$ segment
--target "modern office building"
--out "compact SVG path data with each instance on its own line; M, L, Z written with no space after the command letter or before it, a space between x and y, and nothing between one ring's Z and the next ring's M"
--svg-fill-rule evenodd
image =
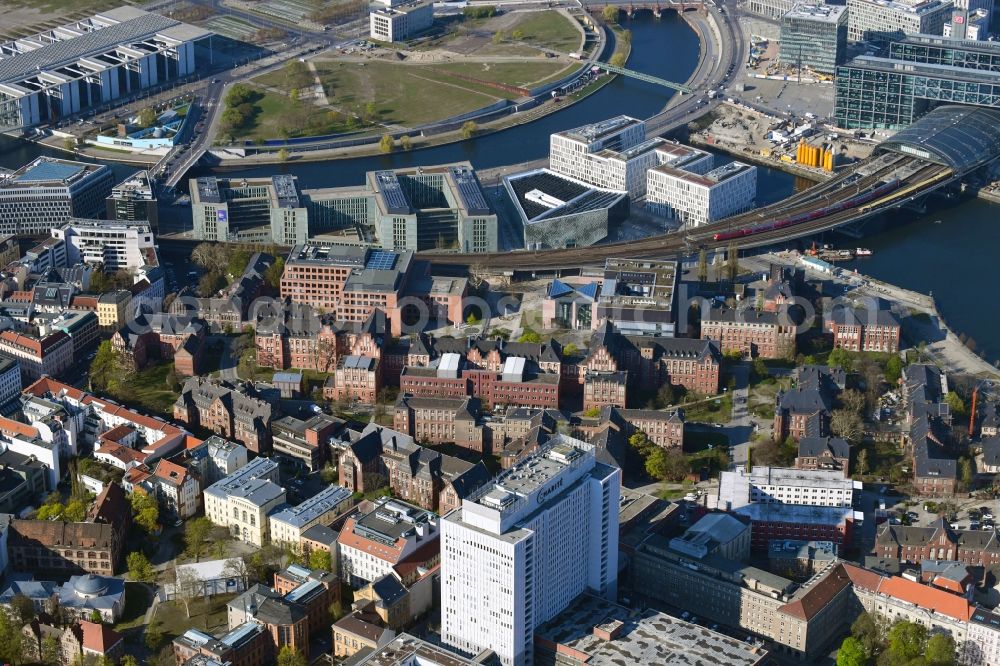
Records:
M579 180L547 169L539 169L504 177L504 186L517 211L523 228L524 246L528 249L576 247L592 245L606 238L612 225L627 218L630 210L630 200L626 192L601 189Z
M106 199L107 209L107 219L130 222L147 221L154 234L158 232L158 203L154 186L147 171L138 171L112 189L111 195Z
M377 240L382 247L398 251L411 250L457 250L463 252L497 252L497 218L487 202L481 186L470 164L466 162L447 165L367 172L367 186L375 201L373 226Z
M723 472L720 478L719 507L729 511L750 503L801 505L852 508L855 492L860 493L862 483L845 477L842 472L834 470L807 470L761 466L756 466L749 472L743 469Z
M81 263L98 264L102 265L105 271L112 272L123 269L132 271L142 266L154 266L158 264L153 232L147 222L125 222L121 221L72 218L60 227L52 229L52 237L66 241L67 258L70 265Z
M190 181L191 203L194 226L194 237L199 240L226 242L233 241L290 245L308 240L308 211L302 204L294 176L283 174L264 178L218 178L214 176L199 177Z
M2 44L3 64L0 68L0 127L8 129L22 128L55 121L84 110L130 96L144 89L187 77L205 64L196 62L195 43L213 36L207 30L133 7L123 6L87 18Z
M843 60L847 46L847 11L845 6L810 3L802 3L797 5L781 18L779 46L779 62L783 65L811 69L817 72L832 74Z
M848 40L854 42L866 42L881 46L913 34L942 35L944 22L951 19L953 3L949 0L847 0L848 28Z
M745 6L748 12L756 14L778 21L786 14L793 9L794 5L797 4L797 0L748 0Z
M984 9L980 9L973 11L959 8L956 3L949 20L943 25L943 37L958 39L965 39L973 41L987 40L991 34L990 29L991 11Z
M642 197L646 191L646 171L660 163L665 159L658 155L658 148L671 145L665 139L655 138L647 140L644 121L622 115L600 122L552 134L550 138L550 167L553 171L607 190L625 192L632 198Z
M597 297L596 315L592 319L592 326L596 331L604 321L610 322L616 330L623 334L673 337L675 332L674 298L678 279L677 262L669 261L639 260L610 258L605 263L604 279Z
M702 174L694 173L682 168L666 165L661 165L649 169L646 199L647 208L650 212L680 221L686 228L695 227L753 209L755 205L757 185L756 167L739 162L730 162Z
M96 218L103 209L105 198L109 195L114 183L114 174L108 166L85 163L46 157L40 157L13 172L0 173L0 234L48 235L51 229L73 217Z
M533 634L536 628L560 614L580 594L587 591L613 600L616 596L618 566L618 512L621 470L596 461L594 446L559 434L537 452L515 464L442 519L441 597L443 642L470 654L491 648L505 666L529 664L533 661Z
M891 44L888 57L861 56L837 68L835 106L835 114L838 126L851 129L904 129L939 104L958 104L1000 108L1000 44L993 42L951 39L929 35L916 35Z
M370 37L375 40L388 42L403 41L431 27L434 19L433 4L424 0L378 0L370 7Z

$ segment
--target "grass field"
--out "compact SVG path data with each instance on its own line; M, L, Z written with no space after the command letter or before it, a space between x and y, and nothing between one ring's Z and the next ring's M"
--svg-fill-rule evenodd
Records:
M470 62L466 63L448 63L434 66L435 70L442 72L455 73L476 78L481 80L522 87L531 87L543 81L568 73L570 67L560 62L559 61L485 63Z
M173 368L173 363L163 363L143 369L123 384L118 397L132 405L137 405L148 410L164 414L172 414L173 405L179 394L166 385L166 377Z
M145 613L152 601L149 591L143 584L132 582L125 582L125 602L122 615L115 627L116 631L121 631L143 625Z
M566 53L578 50L581 46L582 38L578 29L570 20L555 10L538 11L526 15L511 27L511 33L516 30L521 31L524 36L520 41L527 42L534 46L546 49L550 49Z
M159 630L170 640L182 634L187 630L191 628L199 629L213 634L220 630L224 630L228 627L226 604L237 595L219 595L205 599L200 598L190 601L191 618L187 618L183 603L179 601L169 601L160 603L157 608L152 626Z
M318 136L345 132L349 129L344 116L338 113L331 113L331 109L316 106L309 101L293 100L288 96L260 89L262 96L255 104L258 112L251 126L244 128L239 132L240 138L255 140L276 139L304 136Z

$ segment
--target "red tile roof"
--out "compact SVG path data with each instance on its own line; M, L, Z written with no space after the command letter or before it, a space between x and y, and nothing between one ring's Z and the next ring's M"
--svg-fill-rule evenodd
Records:
M27 424L14 420L3 417L0 417L0 431L9 436L20 436L30 438L38 437L39 433L37 429Z
M123 636L106 625L81 620L80 625L82 632L82 638L81 642L84 649L101 654L104 654L111 650L116 645L123 640Z
M74 295L69 302L69 308L96 311L98 307L98 298L94 296Z
M781 607L780 610L788 614L803 620L808 620L825 608L840 592L851 585L851 580L847 573L841 565L836 565L824 576L797 599Z
M56 395L61 394L65 394L77 401L82 401L88 394L81 390L47 376L43 376L24 389L23 393L33 395L37 397L42 397L48 394Z
M870 570L846 563L841 564L850 578L854 586L874 592L877 591L882 579L881 575Z
M135 430L128 426L121 424L107 431L100 435L101 439L107 442L113 442L117 443L131 434L135 432Z
M942 590L918 583L898 576L883 579L878 589L878 593L899 599L962 621L967 621L971 618L974 608L964 597Z
M187 470L183 467L177 464L167 460L162 459L158 461L154 471L154 475L173 485L180 486L185 482L187 475Z
M349 518L337 539L339 544L351 547L394 565L399 561L402 551L402 544L389 546L379 542L359 536L352 532L356 522L354 518Z
M68 340L69 336L62 331L56 331L40 339L33 336L23 335L10 330L0 333L0 341L15 346L24 348L30 351L35 355L42 358L54 347L64 340Z
M114 458L126 465L133 462L141 463L145 460L147 456L141 452L112 442L108 442L103 444L95 450L95 454L104 454Z

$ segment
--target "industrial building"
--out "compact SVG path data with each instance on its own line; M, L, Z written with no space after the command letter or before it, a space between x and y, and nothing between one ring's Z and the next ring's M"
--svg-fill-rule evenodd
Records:
M60 225L72 217L91 218L97 217L104 207L104 201L111 191L114 183L114 174L108 166L78 162L47 157L40 157L15 171L0 173L0 234L48 235L51 229ZM4 61L0 60L0 68Z
M188 76L205 64L196 62L195 43L213 36L210 31L129 6L124 6L98 13L94 16L0 45L0 127L8 130L52 122L87 109L127 97L144 89Z
M528 249L591 246L607 237L612 224L625 220L629 215L630 201L627 193L598 188L573 178L543 168L504 177L504 186L517 211L523 228L524 246Z
M993 42L953 39L929 35L916 35L891 44L888 57L860 56L837 68L835 104L837 126L854 129L904 129L928 111L941 103L958 104L1000 108L1000 44Z
M388 42L403 41L431 27L434 19L433 3L422 0L405 0L401 2L396 0L378 0L370 7L370 39Z
M618 512L621 470L597 461L593 445L559 434L536 453L519 462L464 501L462 506L441 519L441 632L443 643L473 654L492 649L503 666L519 666L532 663L533 633L538 626L556 617L585 590L609 599L615 599L618 573Z
M155 235L158 231L158 204L154 186L148 172L144 170L135 173L112 189L111 194L106 201L106 212L108 220L116 220L130 222L146 221Z
M854 42L866 42L880 46L915 34L942 35L944 23L951 19L953 2L941 0L847 0L848 28L848 40Z
M739 162L729 162L703 174L693 173L687 169L666 165L657 166L648 171L648 183L646 199L647 208L650 212L680 221L686 227L695 227L753 209L755 205L757 184L756 167Z
M781 19L779 47L779 62L783 65L791 65L801 68L808 68L821 73L832 74L843 60L847 45L847 9L843 6L809 3L798 4Z

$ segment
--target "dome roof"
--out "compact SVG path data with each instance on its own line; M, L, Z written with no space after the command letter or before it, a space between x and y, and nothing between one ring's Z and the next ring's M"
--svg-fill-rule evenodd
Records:
M74 584L74 590L81 595L94 596L102 595L108 588L108 581L100 576L92 574L88 574L78 577Z

